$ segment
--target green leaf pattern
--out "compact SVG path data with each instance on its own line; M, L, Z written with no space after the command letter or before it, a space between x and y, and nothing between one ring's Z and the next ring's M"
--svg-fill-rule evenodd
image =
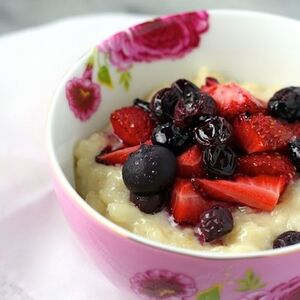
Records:
M250 268L249 270L247 270L243 278L238 280L237 281L238 286L237 290L241 292L243 292L254 291L262 288L266 286L266 284L262 282L260 277L254 273Z
M108 66L104 65L102 66L100 66L98 70L97 77L98 81L104 85L105 85L110 88L113 88L113 85L112 80Z
M237 285L237 291L242 293L246 292L255 291L265 287L267 285L263 282L262 282L261 278L252 271L254 270L248 269L245 273L244 277L236 281ZM196 300L222 300L221 295L222 285L218 284L217 284L204 291L199 292L196 297Z
M103 85L109 88L114 88L113 78L111 70L112 67L110 63L109 65L109 60L107 54L99 52L98 48L94 48L93 53L89 56L87 60L86 65L94 66L95 69L97 69L97 81ZM116 70L116 74L120 75L119 76L118 82L126 92L129 90L132 77L130 72L129 70L122 72L118 70Z
M127 92L129 89L131 79L131 75L129 71L124 71L126 72L122 72L119 79L119 82Z
M215 285L208 289L197 294L197 296L196 300L220 300L221 293L221 286L219 285Z

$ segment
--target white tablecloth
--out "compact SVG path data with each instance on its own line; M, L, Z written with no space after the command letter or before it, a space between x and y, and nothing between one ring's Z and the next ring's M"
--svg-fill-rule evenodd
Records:
M48 25L0 37L0 197L0 300L77 300L124 299L116 289L111 285L94 265L83 250L65 221L56 201L49 175L47 156L45 146L45 129L46 115L51 97L62 76L83 52L110 34L141 20L146 17L122 15L95 15L68 19Z

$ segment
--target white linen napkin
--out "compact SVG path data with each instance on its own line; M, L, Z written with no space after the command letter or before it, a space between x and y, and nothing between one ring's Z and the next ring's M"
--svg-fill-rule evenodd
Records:
M0 209L0 300L75 300L124 299L120 292L115 289L94 265L79 244L64 219L56 201L49 175L45 141L45 125L47 112L51 98L57 85L66 71L86 50L114 32L145 19L147 16L120 15L98 15L73 18L0 37Z

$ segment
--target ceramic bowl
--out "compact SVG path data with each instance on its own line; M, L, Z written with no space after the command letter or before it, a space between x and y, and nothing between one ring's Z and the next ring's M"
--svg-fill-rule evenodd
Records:
M132 27L113 36L102 42L82 57L67 74L56 91L50 110L47 136L49 153L56 192L66 218L95 263L117 288L121 289L125 299L192 299L205 300L270 299L295 300L300 299L300 247L296 245L288 248L233 256L182 249L160 244L135 235L116 225L92 209L77 193L74 186L73 153L74 143L98 130L108 122L110 113L117 108L130 104L133 98L143 96L164 82L171 82L181 77L192 78L203 65L240 81L253 81L261 84L286 86L299 84L300 72L300 23L291 19L260 13L240 11L219 11L199 11L163 17Z

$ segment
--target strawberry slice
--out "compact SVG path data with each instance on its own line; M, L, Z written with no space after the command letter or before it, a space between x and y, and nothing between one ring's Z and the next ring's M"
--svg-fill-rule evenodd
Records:
M175 221L180 224L191 224L196 225L202 212L211 207L211 204L207 201L198 193L194 189L190 180L186 179L177 179L174 186L172 191L171 198L170 208L173 215Z
M285 156L278 153L260 153L256 154L246 155L238 158L238 162L236 172L236 174L248 176L267 175L271 175L275 176L280 175L286 175L289 179L293 179L295 175L295 168L289 159Z
M97 155L95 159L97 163L108 165L111 165L124 164L130 154L138 150L140 146L141 145L136 145L138 146L134 146L120 149L112 152L106 153L101 153L98 155Z
M288 124L288 126L292 131L294 136L296 137L300 137L300 122L295 122L297 123L292 123Z
M110 118L114 132L117 136L121 138L124 143L130 146L137 145L144 142L149 139L154 128L154 124L150 117L148 113L137 107L132 106L128 107L125 107L117 110L112 113Z
M216 200L228 202L233 202L252 207L258 209L268 211L272 211L278 202L280 196L287 186L288 181L285 176L275 176L261 175L254 177L237 177L234 181L222 180L192 179L193 186L203 197L211 197Z
M107 165L111 165L124 164L130 154L138 150L141 145L138 145L130 147L125 147L115 150L111 151L112 147L109 143L95 158L95 162ZM152 145L152 140L148 140L142 144Z
M266 109L262 102L257 99L246 90L241 87L235 83L220 84L209 81L209 84L202 87L202 91L208 94L216 101L218 109L221 115L227 119L231 119L243 113L248 112L252 114L260 112L265 112Z
M202 152L199 147L198 145L194 145L187 150L183 153L177 158L177 166L178 166L177 170L178 176L183 177L189 178L194 177L200 177L203 175L202 162Z
M118 138L114 133L107 133L106 137L107 137L108 142L104 149L101 152L101 154L107 153L128 147L123 143L123 141Z
M275 151L284 150L289 142L293 136L292 132L287 125L274 118L259 113L255 115L249 116L244 114L235 119L233 126L234 135L238 143L248 154L258 152L271 151Z
M205 80L205 87L209 87L214 85L218 85L219 83L219 82L216 78L212 77L206 77Z

